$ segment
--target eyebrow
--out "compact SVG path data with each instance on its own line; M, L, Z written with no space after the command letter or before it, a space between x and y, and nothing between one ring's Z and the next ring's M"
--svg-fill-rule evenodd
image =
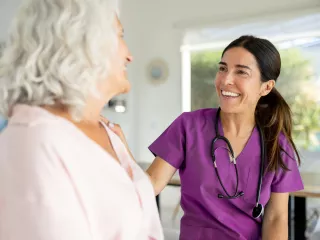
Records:
M238 65L234 65L239 68L243 68L251 70L251 68L245 65L237 64ZM219 64L222 65L227 66L227 63L220 61Z

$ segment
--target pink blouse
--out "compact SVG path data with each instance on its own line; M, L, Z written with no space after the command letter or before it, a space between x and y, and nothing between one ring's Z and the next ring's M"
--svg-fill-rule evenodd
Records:
M109 154L77 128L70 122L54 115L41 108L22 105L17 105L14 109L7 128L0 134L0 239L11 240L164 240L163 233L155 200L153 188L147 176L131 158L118 136L105 126L107 132L121 164L115 161ZM133 179L131 179L125 169L132 168Z

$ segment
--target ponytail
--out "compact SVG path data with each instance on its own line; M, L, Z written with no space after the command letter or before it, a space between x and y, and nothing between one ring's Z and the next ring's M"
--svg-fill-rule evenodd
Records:
M267 164L266 171L275 171L281 168L285 170L289 170L285 164L281 157L281 152L285 152L288 156L294 159L296 159L285 151L280 144L279 139L282 133L291 145L298 160L299 165L301 161L299 154L295 145L292 139L292 114L289 106L279 92L274 88L268 95L260 98L256 108L256 122L260 125L264 132L264 136L265 140L267 157L269 160Z

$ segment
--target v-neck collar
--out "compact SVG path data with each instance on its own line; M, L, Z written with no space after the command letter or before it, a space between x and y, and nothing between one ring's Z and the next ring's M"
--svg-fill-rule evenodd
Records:
M256 126L255 126L252 131L245 145L241 151L238 155L239 156L235 156L235 158L236 160L243 156L244 155L246 155L246 151L250 151L246 149L248 149L248 147L252 145L252 141L254 141L254 139L257 133L259 134ZM218 122L218 133L215 134L220 134L220 136L224 136L224 133L221 118L219 115ZM230 142L231 148L232 146ZM217 112L216 113L217 115Z
M109 137L112 147L118 159L121 166L127 166L129 165L127 157L128 157L125 147L122 143L118 136L102 121L100 121L101 124L104 128Z

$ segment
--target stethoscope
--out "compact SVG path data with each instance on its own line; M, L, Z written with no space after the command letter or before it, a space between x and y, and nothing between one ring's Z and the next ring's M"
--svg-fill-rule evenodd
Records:
M220 112L220 108L218 108L215 121L215 127L216 137L213 139L211 147L212 160L214 165L214 168L221 186L226 195L218 194L218 198L234 199L240 197L244 195L244 191L238 191L238 187L239 181L238 176L238 172L236 164L236 160L234 156L234 152L228 139L220 135L218 129L218 125ZM227 191L222 182L218 171L215 154L215 143L219 140L224 141L227 145L229 149L231 156L231 160L234 164L236 175L236 189L233 195L230 195ZM263 133L259 125L257 123L257 128L259 132L260 137L261 155L260 168L260 172L257 191L256 196L256 204L252 211L252 215L254 218L258 218L263 215L264 209L263 205L259 203L262 183L263 174L265 159L265 151L264 138Z

